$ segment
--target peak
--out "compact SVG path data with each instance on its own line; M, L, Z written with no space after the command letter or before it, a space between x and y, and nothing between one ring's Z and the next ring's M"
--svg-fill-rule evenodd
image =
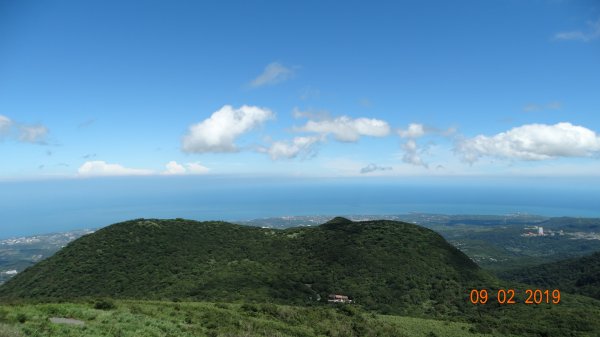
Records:
M343 224L352 223L352 221L346 218L338 216L332 219L325 223L328 224Z

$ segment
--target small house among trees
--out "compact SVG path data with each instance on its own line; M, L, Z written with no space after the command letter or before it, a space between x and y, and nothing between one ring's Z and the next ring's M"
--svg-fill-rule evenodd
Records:
M328 297L328 302L331 303L353 303L353 300L348 297L349 296L338 294L330 294Z

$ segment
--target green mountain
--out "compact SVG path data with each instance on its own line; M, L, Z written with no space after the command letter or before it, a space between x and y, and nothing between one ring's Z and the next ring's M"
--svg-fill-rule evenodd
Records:
M477 265L433 231L411 224L393 221L377 221L355 222L342 218L336 218L321 226L279 230L248 227L222 222L200 222L178 219L174 220L138 219L112 225L74 241L55 255L24 271L0 288L0 297L71 299L92 296L138 299L175 299L222 301L244 300L290 304L325 302L329 293L345 294L366 307L392 313L430 313L457 314L467 307L468 288L488 283L489 278Z
M33 312L37 302L70 302L82 308L99 297L117 299L118 303L147 303L151 300L159 300L155 306L160 307L188 301L240 306L244 316L231 322L209 320L212 325L240 332L240 324L254 329L266 319L261 313L288 311L287 304L309 309L312 316L302 327L310 330L322 323L332 321L335 309L358 320L352 333L326 334L336 336L397 336L403 334L380 331L385 322L379 322L374 312L461 322L468 324L469 333L493 333L498 336L593 336L600 328L600 302L586 297L565 295L559 305L543 304L532 306L523 304L523 285L504 283L482 270L465 255L431 230L411 224L394 221L373 221L355 222L342 218L336 218L320 226L296 228L282 230L241 226L222 222L199 222L180 219L171 220L139 219L116 224L75 240L53 256L27 269L0 287L0 323L19 324L26 336L33 331L48 331L49 336L63 336L47 324L48 318L59 313L65 317L96 317L64 309L70 305L61 305L40 315ZM493 298L497 288L517 288L516 305L501 305ZM331 293L349 295L357 305L335 307L323 305ZM488 304L474 305L468 302L471 289L488 289L490 297ZM154 326L165 318L151 309L145 325ZM296 325L278 316L277 331ZM188 329L195 318L186 318L180 327ZM323 336L322 332L314 331L299 336ZM400 321L399 316L380 316ZM133 331L139 327L122 326ZM263 334L243 332L250 336ZM375 329L365 334L363 329ZM197 313L199 317L209 313Z
M555 289L560 289L561 291L580 294L598 299L600 299L600 252L588 256L544 264L533 267L514 270L500 273L502 278L519 282L531 284L546 288Z

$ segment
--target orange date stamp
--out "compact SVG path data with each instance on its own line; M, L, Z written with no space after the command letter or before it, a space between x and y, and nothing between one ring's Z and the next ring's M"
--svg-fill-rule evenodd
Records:
M560 290L556 289L552 290L544 289L525 289L522 299L525 301L519 301L521 298L514 289L499 289L496 291L489 291L486 289L472 289L470 293L469 300L472 304L485 304L492 300L496 299L496 302L502 305L507 305L521 303L532 305L547 304L560 304L561 296Z

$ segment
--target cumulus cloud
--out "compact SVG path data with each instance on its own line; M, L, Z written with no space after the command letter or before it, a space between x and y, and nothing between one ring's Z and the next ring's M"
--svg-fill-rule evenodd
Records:
M190 126L187 134L183 137L182 146L183 151L189 153L222 152L233 152L237 151L235 143L236 138L245 133L262 124L266 121L274 117L274 115L270 110L254 106L250 106L244 105L237 109L229 105L225 105L220 109L212 114L209 118L199 123Z
M121 165L117 164L111 164L104 161L86 161L78 170L78 174L81 176L116 176L139 175L149 175L154 173L150 170L142 169L127 168Z
M402 158L403 162L417 166L422 166L426 168L428 167L428 164L423 161L421 157L421 154L424 150L419 147L414 139L408 139L402 146L404 153Z
M578 41L587 42L591 41L600 37L600 19L595 22L587 22L588 29L585 31L575 30L577 31L560 32L554 35L555 39L560 40L571 40Z
M22 142L32 143L45 144L45 139L49 131L48 128L42 125L23 125L19 127L19 134L18 139Z
M425 135L425 128L423 124L414 123L410 123L407 129L402 129L398 131L399 136L403 138L418 138L424 135Z
M361 136L383 137L388 135L390 132L390 127L387 122L378 119L360 118L354 119L347 116L342 116L332 119L322 120L318 121L310 120L303 126L295 129L295 131L309 132L318 133L324 135L332 134L336 140L344 142L353 142L358 141Z
M445 137L450 137L456 133L456 129L452 127L447 129L441 129L434 127L428 126L418 123L410 123L407 128L398 130L398 135L402 138L408 139L402 146L404 153L402 158L403 162L417 166L428 168L428 164L423 161L421 155L427 151L426 148L419 146L416 140L422 137L429 135Z
M169 175L175 175L182 174L186 173L186 170L184 166L179 164L175 161L170 161L170 162L166 164L166 170L162 173Z
M434 135L438 136L447 137L451 136L456 133L456 129L452 127L445 129L441 129L436 127L428 126L418 123L410 123L406 129L398 129L398 135L402 138L416 139L428 135Z
M371 163L364 167L360 170L361 175L362 174L371 173L371 172L380 171L392 170L392 167L385 167L379 166L373 163Z
M208 173L209 169L199 163L188 163L184 165L179 164L175 161L171 161L165 165L166 169L161 174L168 175L173 175L194 174L203 174Z
M322 140L322 137L312 136L308 136L306 137L296 137L291 141L277 141L271 144L271 146L267 149L262 149L261 152L268 153L272 160L283 159L288 159L295 158L299 156L307 157L315 153L315 145Z
M12 126L13 123L11 119L3 115L0 115L0 135L7 133L9 133L8 132Z
M584 127L574 125L570 123L558 123L553 125L541 124L528 124L491 136L479 135L473 138L461 140L456 145L455 149L465 162L472 163L485 156L510 159L534 161L551 159L561 157L588 157L600 153L600 137L593 131Z
M277 62L274 62L267 65L262 73L257 77L250 83L251 87L260 87L266 85L270 85L282 82L287 80L292 77L294 73L292 69L288 68Z

